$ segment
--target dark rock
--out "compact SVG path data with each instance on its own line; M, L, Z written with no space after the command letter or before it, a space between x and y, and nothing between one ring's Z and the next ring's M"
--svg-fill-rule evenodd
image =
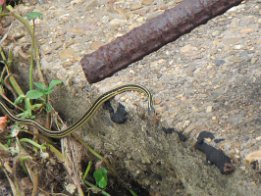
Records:
M206 154L206 161L210 163L215 165L220 171L223 174L229 174L233 172L235 168L234 167L231 161L231 160L222 150L214 148L213 146L209 145L202 141L200 142L198 141L195 146L196 148L205 154Z
M121 124L126 122L128 118L128 114L127 111L126 111L124 106L120 103L119 104L115 113L114 110L109 101L106 101L104 105L104 109L108 110L110 114L110 117L112 121L118 124Z
M170 134L174 132L177 133L180 140L180 141L184 142L188 139L187 138L184 134L179 131L178 131L173 128L168 128L162 127L163 132L167 133L165 134Z

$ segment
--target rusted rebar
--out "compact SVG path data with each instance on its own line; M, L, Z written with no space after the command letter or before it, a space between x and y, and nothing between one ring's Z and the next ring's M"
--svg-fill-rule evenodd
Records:
M82 58L81 63L84 72L88 81L92 83L99 81L126 67L130 64L142 58L146 55L158 49L164 45L175 40L180 36L190 31L201 24L205 23L212 18L223 13L230 8L240 3L243 0L183 0L180 4L173 8L165 11L164 13L154 18L149 20L144 24L132 30L126 34L103 46L94 52L86 55Z

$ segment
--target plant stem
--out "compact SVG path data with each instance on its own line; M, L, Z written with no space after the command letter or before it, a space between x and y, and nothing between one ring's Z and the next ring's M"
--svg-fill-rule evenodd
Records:
M10 56L8 60L7 60L2 48L1 46L0 49L0 54L4 62L5 66L6 69L9 77L9 81L14 90L18 95L18 96L23 95L24 95L24 92L23 91L12 74L11 74L9 70L10 66L10 65L6 63L9 62L11 64L12 60ZM25 98L25 108L29 113L29 115L32 115L32 111L31 108L32 108L30 100L31 99Z
M28 21L18 14L14 12L12 6L8 5L6 8L8 9L13 16L25 26L29 33L32 38L33 38L33 31L31 27L31 26Z
M29 89L32 90L33 88L33 75L34 61L36 58L36 52L35 48L39 48L36 45L35 30L35 24L33 19L32 32L32 41L31 54L30 59L29 74Z
M0 53L5 65L5 67L9 76L9 81L12 86L17 94L20 95L24 95L23 91L22 90L15 79L10 73L9 69L10 67L8 63L7 65L7 60L2 48L1 46L0 49Z
M29 90L32 90L33 88L33 65L34 65L33 61L33 57L31 54L30 59L29 74Z
M105 196L110 196L110 194L101 189L93 184L85 180L84 183L88 185L89 187L90 185L90 188L100 191L101 194Z
M82 178L83 180L84 181L85 181L88 175L92 165L92 161L89 161L86 169Z
M9 13L1 13L0 16L1 17L9 16Z
M34 32L34 27L31 26L28 21L18 14L14 12L12 6L8 5L6 8L8 9L13 16L25 26L31 37L32 41L32 55L34 60L36 61L38 73L39 78L41 82L45 82L44 78L41 71L40 55L38 46L36 38Z

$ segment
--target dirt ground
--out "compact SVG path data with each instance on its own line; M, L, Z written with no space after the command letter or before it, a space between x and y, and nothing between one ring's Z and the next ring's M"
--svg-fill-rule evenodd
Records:
M134 83L143 85L152 91L155 99L155 108L160 117L160 126L152 126L148 121L145 98L136 93L128 93L115 97L115 106L119 102L125 106L129 114L129 121L122 125L117 125L111 122L106 112L99 112L91 122L85 127L89 130L82 133L85 140L97 150L112 157L115 166L124 179L133 179L152 194L170 195L261 195L260 170L253 170L246 162L246 156L261 149L261 69L261 4L259 0L249 0L210 21L146 57L102 81L91 85L87 83L79 62L83 55L92 52L115 38L144 23L147 19L151 18L176 5L182 1L142 0L92 0L88 1L80 0L59 0L33 4L20 5L15 8L22 14L33 10L43 13L43 20L36 21L37 27L37 35L40 45L43 70L48 79L61 79L64 83L64 87L59 90L54 98L56 108L68 122L75 121L81 117L97 96L121 84ZM198 134L204 130L214 133L215 137L224 139L224 141L211 144L222 150L231 157L236 167L236 171L230 175L222 175L215 166L205 165L205 156L193 148ZM22 26L15 22L11 30L13 37L20 37L15 44L16 57L21 62L26 62L26 49L30 41ZM184 134L189 138L186 142L180 142L176 133L165 134L161 127L172 128ZM19 70L21 74L26 72L26 65L21 63ZM255 159L260 165L261 157L257 155Z

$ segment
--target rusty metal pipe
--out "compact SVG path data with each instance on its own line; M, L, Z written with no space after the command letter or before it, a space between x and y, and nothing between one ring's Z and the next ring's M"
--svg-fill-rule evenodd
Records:
M132 30L126 34L103 46L102 46L97 50L92 53L85 55L81 60L81 64L87 80L91 83L97 82L105 78L126 67L130 64L141 59L146 55L158 49L164 45L175 40L180 36L191 31L193 29L201 24L205 23L212 18L223 13L230 8L240 3L243 0L183 0L180 4L173 8L165 11L164 13L154 18L149 20L144 24Z

